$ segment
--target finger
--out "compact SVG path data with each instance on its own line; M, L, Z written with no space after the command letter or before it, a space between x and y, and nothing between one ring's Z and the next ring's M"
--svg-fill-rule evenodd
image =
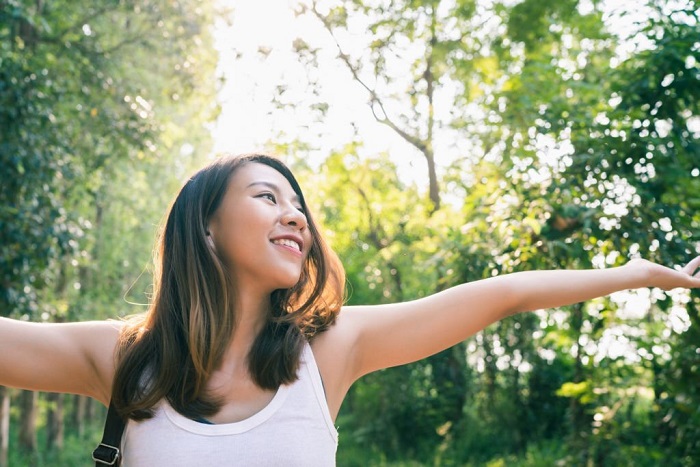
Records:
M694 274L689 274L689 279L691 283L693 288L697 288L700 287L700 271L699 271Z
M684 272L690 275L693 275L700 266L700 256L697 256L686 265L683 269Z

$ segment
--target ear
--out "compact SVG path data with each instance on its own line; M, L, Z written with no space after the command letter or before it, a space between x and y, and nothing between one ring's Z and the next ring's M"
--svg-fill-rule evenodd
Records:
M212 249L215 249L215 246L213 238L210 232L208 231L207 230L206 235L207 242Z

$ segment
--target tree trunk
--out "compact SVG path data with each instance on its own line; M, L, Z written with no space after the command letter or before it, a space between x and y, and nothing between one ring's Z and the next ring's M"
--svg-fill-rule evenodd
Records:
M64 415L64 395L56 393L47 393L48 408L46 426L47 437L46 438L46 445L48 450L62 450L64 442L64 425L63 421Z
M91 398L86 398L85 405L85 416L84 420L87 422L90 422L94 420L95 416L95 404L93 399Z
M496 357L494 356L491 343L492 339L492 331L488 330L482 330L482 345L484 352L484 368L483 377L485 381L485 385L487 396L485 404L487 410L491 411L495 410L496 398L496 378L498 371L496 365Z
M432 203L432 208L431 213L440 209L441 205L440 190L439 183L436 171L436 165L433 152L432 150L423 152L428 166L429 192L429 197Z
M9 432L10 420L10 389L0 385L0 467L8 467Z
M36 425L38 392L30 391L23 390L20 395L21 421L19 435L19 447L24 451L33 453L37 451Z
M74 395L73 398L72 414L71 419L71 425L77 433L79 438L83 438L85 431L85 423L87 402L88 398L84 396L78 395Z

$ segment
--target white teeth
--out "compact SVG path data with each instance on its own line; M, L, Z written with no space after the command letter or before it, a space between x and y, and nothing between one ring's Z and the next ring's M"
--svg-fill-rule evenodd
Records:
M299 251L301 251L300 245L296 242L292 240L288 239L276 239L272 241L274 244L278 244L288 246L292 248L294 248Z

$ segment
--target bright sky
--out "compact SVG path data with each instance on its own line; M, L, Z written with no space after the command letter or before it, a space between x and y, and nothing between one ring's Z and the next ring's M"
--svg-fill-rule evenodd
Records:
M232 2L234 6L230 24L220 19L216 26L217 47L221 53L220 70L227 81L220 95L222 111L215 134L215 152L246 152L263 148L268 141L288 141L298 134L312 134L319 145L318 158L328 155L329 149L352 140L354 122L362 127L363 138L368 146L386 149L405 144L384 127L375 122L367 105L367 94L352 80L345 66L333 58L337 53L337 49L321 25L309 18L298 18L293 14L294 2L290 0L244 0ZM283 111L275 110L272 102L277 86L284 86L292 100L309 91L298 83L306 82L305 72L292 50L292 42L300 36L311 42L324 44L325 56L329 60L323 60L324 99L331 104L323 126L312 126L307 109ZM270 53L265 57L259 50L266 50Z
M220 54L219 72L225 83L220 95L222 111L214 131L215 153L229 152L236 153L269 149L268 142L289 142L300 136L317 145L317 151L311 153L312 162L319 163L335 148L351 141L356 130L364 143L364 155L387 152L398 165L400 177L406 182L413 182L422 187L427 186L426 165L421 155L391 130L375 121L367 104L368 96L358 83L353 81L346 66L337 59L337 47L320 23L308 15L296 17L293 11L300 0L219 0L232 9L230 17L217 20L215 31L216 45ZM298 37L302 37L309 43L321 48L320 70L322 98L330 106L322 125L313 123L309 109L301 108L276 109L273 103L277 87L286 87L285 97L295 102L310 92L304 85L307 73L292 50L292 43ZM439 163L446 164L466 150L464 142L446 141L438 135L433 145L440 156ZM606 2L609 18L615 17L615 31L630 30L633 16L619 17L618 12L637 0L610 0ZM449 110L450 105L441 106L438 101L435 108ZM587 7L585 0L579 5L584 12Z

